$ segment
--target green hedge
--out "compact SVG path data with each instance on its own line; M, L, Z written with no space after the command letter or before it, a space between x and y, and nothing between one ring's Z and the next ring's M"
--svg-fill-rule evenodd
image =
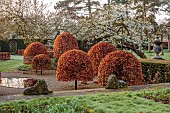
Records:
M1 51L0 49L0 51L3 52L9 52L10 50L9 46L8 41L6 41L0 40Z
M153 60L144 59L140 60L142 64L142 69L144 76L144 82L149 83L161 83L170 82L170 61L168 60Z

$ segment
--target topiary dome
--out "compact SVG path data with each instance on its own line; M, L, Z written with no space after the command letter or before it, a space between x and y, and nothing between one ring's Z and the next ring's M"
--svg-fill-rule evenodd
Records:
M80 81L88 81L93 80L94 76L93 68L92 63L90 56L86 53L80 50L77 50L73 49L75 50L70 50L61 55L61 56L58 61L57 69L56 73L57 77L58 80L69 81L75 80Z
M106 42L100 42L92 46L88 52L88 53L93 60L93 62L95 74L97 74L98 70L98 66L99 66L101 60L109 53L117 50L117 48L110 43Z
M29 45L27 47L24 52L24 64L31 64L33 57L39 54L44 54L48 55L47 49L46 48L42 43L38 42L34 42Z
M141 64L137 58L132 54L128 52L122 51L122 50L120 51L115 51L110 53L104 57L100 63L98 70L98 73L99 83L106 84L107 82L107 80L110 74L115 74L118 79L120 80L124 80L129 85L136 85L143 84L142 80L143 80L142 68Z
M51 60L49 56L44 54L39 54L35 56L32 61L32 69L35 70L47 70L52 69L52 65Z
M71 34L66 32L63 32L63 33L57 36L54 42L54 58L58 58L65 52L69 50L76 49L80 49L78 47L78 43L76 38Z

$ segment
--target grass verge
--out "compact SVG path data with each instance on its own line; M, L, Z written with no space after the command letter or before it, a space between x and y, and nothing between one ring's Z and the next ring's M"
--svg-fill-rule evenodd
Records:
M19 66L23 64L22 56L15 56L11 55L11 59L9 60L4 60L0 61L0 71L3 72L8 72L15 71Z

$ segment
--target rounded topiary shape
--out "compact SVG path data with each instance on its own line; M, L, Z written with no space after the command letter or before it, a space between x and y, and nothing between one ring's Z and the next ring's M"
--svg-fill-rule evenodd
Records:
M39 54L35 56L32 61L32 69L35 70L47 70L52 69L52 65L51 60L49 56L44 54Z
M94 72L96 75L98 71L98 67L99 65L101 60L109 53L117 50L117 48L110 43L106 42L100 42L91 47L89 51L88 52L88 53L92 59L93 61L94 68Z
M34 57L35 56L39 54L44 54L48 55L47 49L46 48L42 43L38 42L34 42L29 45L27 47L24 52L24 62L22 63L27 64L31 64L32 60Z
M75 89L77 89L77 81L85 81L83 82L92 81L94 77L94 74L92 61L90 57L87 53L83 52L84 51L73 49L75 50L70 50L61 55L58 61L57 67L56 74L58 80L67 81L75 81Z
M123 80L129 85L136 85L143 84L142 79L143 81L142 66L138 59L132 54L128 52L122 51L123 50L119 51L115 51L110 53L104 57L100 63L98 70L98 74L99 82L106 85L108 77L111 74L115 74L116 76L119 80Z
M63 32L63 33L57 36L54 42L54 56L52 57L57 58L58 58L65 52L69 50L76 49L80 49L78 47L78 43L76 38L71 34L66 32Z

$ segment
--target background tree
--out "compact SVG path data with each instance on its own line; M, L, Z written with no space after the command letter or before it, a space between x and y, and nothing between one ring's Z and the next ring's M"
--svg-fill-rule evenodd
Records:
M0 18L1 22L0 23L1 30L2 29L0 34L4 37L8 37L15 36L15 37L19 36L25 39L25 43L28 45L30 43L35 39L42 39L52 34L55 30L54 24L53 22L55 21L51 21L54 17L54 13L51 13L47 11L48 4L43 4L43 2L40 2L36 0L17 0L13 1L9 0L2 0L0 3L1 6L0 11L0 15L2 15Z
M92 13L91 17L81 18L77 19L74 23L70 23L75 25L67 30L72 33L80 40L83 47L86 47L86 45L90 45L90 46L98 42L103 40L106 41L116 44L122 48L126 48L130 49L136 53L136 54L142 58L146 58L142 50L143 50L142 47L146 46L148 42L150 43L151 41L157 33L157 29L158 25L155 20L155 15L160 9L159 5L165 3L159 1L155 3L154 4L152 0L148 2L147 2L146 6L147 10L142 10L142 12L136 11L140 9L139 6L137 9L137 6L142 4L143 2L138 1L134 5L134 1L128 0L130 1L125 1L111 2L109 6L104 4L103 8L99 9ZM143 15L147 16L146 17L145 19ZM65 28L68 28L66 24ZM146 11L145 13L143 12Z
M64 13L66 12L71 14L74 15L74 16L79 14L84 16L85 14L86 16L86 11L87 11L89 16L91 15L92 11L92 10L96 9L100 6L100 2L99 2L96 0L63 0L65 1L61 1L57 2L55 6L53 7L57 10L59 11L57 12L64 12Z

